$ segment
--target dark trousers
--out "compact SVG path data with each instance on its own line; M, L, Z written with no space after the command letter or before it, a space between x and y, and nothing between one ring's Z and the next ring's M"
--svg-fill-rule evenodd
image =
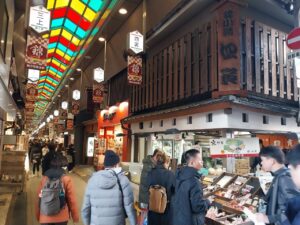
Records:
M36 169L38 173L39 172L40 162L40 161L35 162L37 163L33 163L33 174L35 174L35 171Z
M68 221L64 222L58 223L44 223L40 225L67 225Z

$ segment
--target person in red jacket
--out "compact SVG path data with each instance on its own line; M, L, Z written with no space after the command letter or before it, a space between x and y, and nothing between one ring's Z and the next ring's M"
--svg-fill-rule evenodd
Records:
M38 188L38 196L40 196L42 190L48 179L59 178L61 177L62 182L65 192L66 205L63 207L58 214L50 216L44 215L40 212L39 197L36 206L36 217L41 225L67 225L71 215L75 224L79 221L79 212L76 199L76 195L74 190L74 186L71 177L65 174L65 172L62 168L64 165L64 157L60 154L56 154L54 158L52 159L51 164L51 168L46 171L42 179Z

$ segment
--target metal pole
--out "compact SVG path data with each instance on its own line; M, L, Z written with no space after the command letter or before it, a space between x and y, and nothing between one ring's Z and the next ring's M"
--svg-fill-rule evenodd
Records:
M103 68L104 72L104 79L105 81L106 71L107 73L106 69L107 55L107 41L105 38L104 47L104 64ZM107 96L108 96L107 99L107 105L109 105L110 101L109 103L110 89L109 87L109 92Z

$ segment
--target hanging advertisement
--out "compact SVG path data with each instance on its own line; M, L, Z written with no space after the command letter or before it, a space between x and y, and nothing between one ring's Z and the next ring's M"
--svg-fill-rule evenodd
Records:
M37 84L31 83L27 83L26 86L26 100L29 101L36 101L36 100L38 96Z
M221 138L219 139L210 139L210 154L212 158L216 158L237 157L254 157L258 156L260 150L259 143L259 139L257 138L235 138L231 139L225 138Z
M34 109L35 107L35 102L33 101L26 101L25 106L26 109Z
M25 61L27 68L35 69L40 70L45 70L46 68L47 63L46 59L47 59L48 39L45 39L41 37L37 37L29 35L28 35L27 39L27 43Z
M72 114L75 115L79 114L79 108L80 106L79 101L74 101L76 100L72 101Z
M33 29L38 33L40 33L45 32L49 30L50 22L50 11L48 11L45 7L41 6L32 6L34 7L30 7L29 26Z
M59 122L59 117L58 116L54 116L53 121L54 124L58 124Z
M103 102L104 90L104 86L105 85L94 82L93 87L93 102L96 103L101 103Z
M66 128L68 131L72 131L74 127L73 126L73 119L67 119L66 124Z
M60 110L60 118L61 120L65 120L66 119L68 114L67 110L61 109Z
M140 32L136 30L137 31L130 32L129 35L129 46L128 46L130 50L131 50L136 54L143 52L144 44L144 40L143 36Z
M128 83L130 84L141 85L142 81L142 60L141 56L128 56Z
M94 153L94 139L96 138L92 137L88 137L87 142L87 157L93 157Z

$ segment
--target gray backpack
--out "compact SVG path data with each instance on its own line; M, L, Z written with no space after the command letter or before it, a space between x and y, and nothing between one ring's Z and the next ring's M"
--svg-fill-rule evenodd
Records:
M58 214L63 207L64 209L64 207L66 203L65 191L61 180L63 176L60 176L62 177L52 179L48 178L47 179L41 191L39 196L40 198L40 212L44 215L50 216Z

